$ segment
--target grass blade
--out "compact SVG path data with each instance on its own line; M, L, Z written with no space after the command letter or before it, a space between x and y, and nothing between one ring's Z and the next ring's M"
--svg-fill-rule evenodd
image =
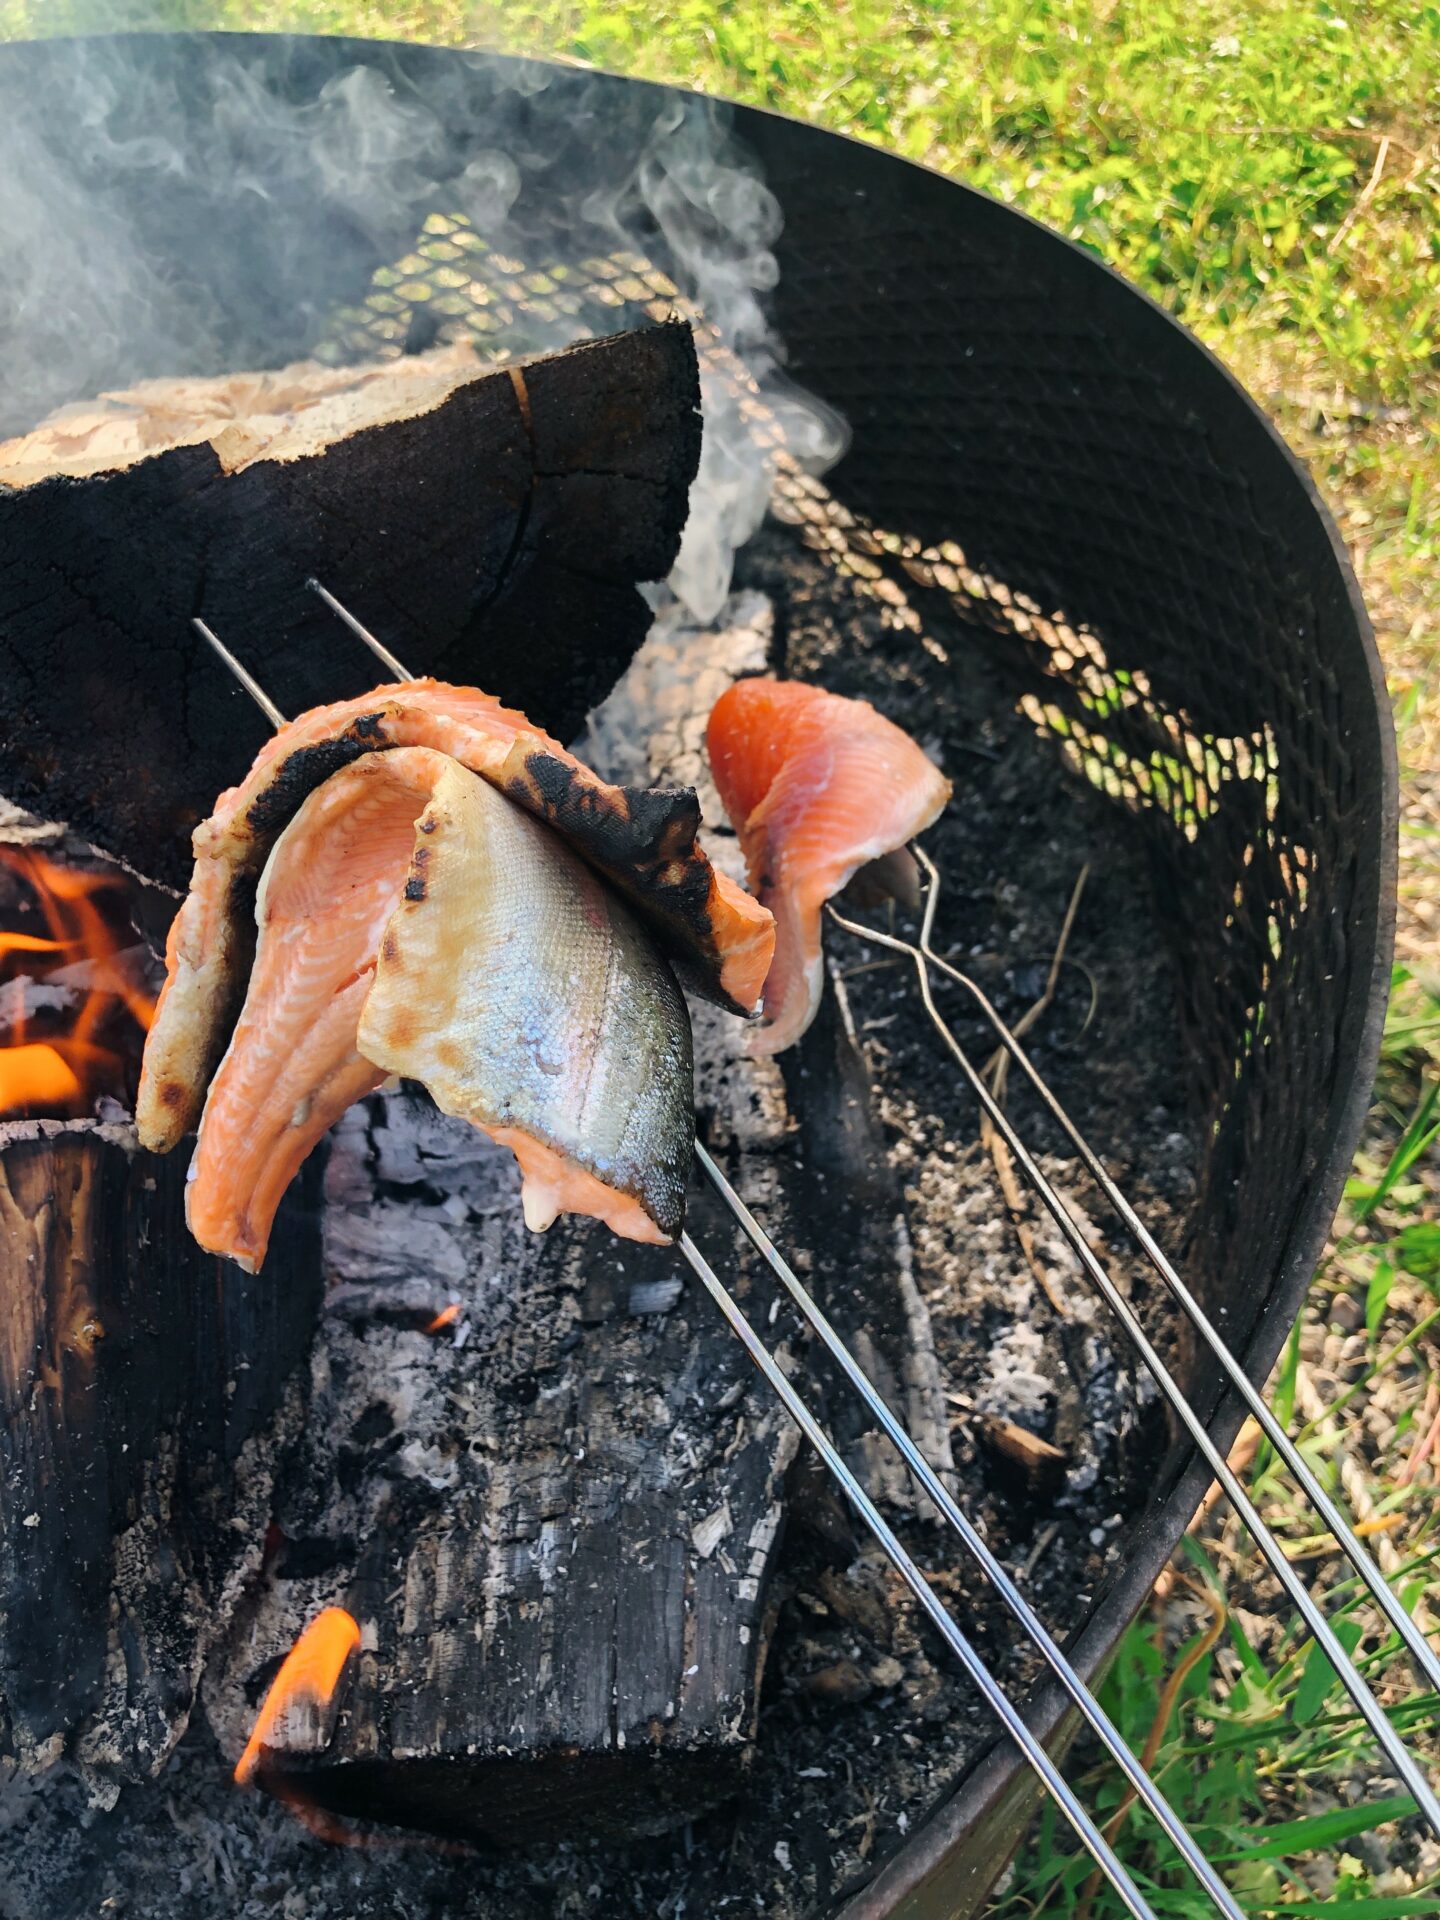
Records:
M1211 1853L1215 1864L1234 1864L1253 1860L1276 1859L1307 1851L1329 1849L1385 1823L1409 1817L1415 1812L1415 1804L1408 1795L1400 1795L1352 1808L1336 1809L1269 1827L1263 1842L1229 1853Z
M1440 1133L1440 1124L1434 1120L1435 1109L1440 1102L1440 1081L1432 1081L1428 1085L1387 1166L1375 1184L1350 1182L1350 1188L1357 1189L1351 1210L1352 1224L1358 1227L1382 1204L1391 1191Z

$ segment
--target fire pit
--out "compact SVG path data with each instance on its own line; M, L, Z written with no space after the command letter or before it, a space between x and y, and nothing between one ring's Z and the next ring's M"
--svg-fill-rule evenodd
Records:
M699 285L708 416L780 451L771 520L753 539L741 509L715 544L740 547L731 593L690 556L691 614L672 608L589 734L602 772L695 780L695 718L726 679L765 664L870 698L940 752L959 795L935 842L950 883L942 936L1016 1013L1037 997L1081 867L1091 868L1040 1056L1258 1381L1298 1307L1359 1129L1388 975L1394 772L1377 663L1345 559L1306 479L1242 392L1178 326L1092 260L1010 211L926 172L789 122L736 109L744 167L707 109L665 89L487 56L346 42L195 37L6 48L0 78L32 301L9 306L0 432L135 379L417 351L461 333L511 355L660 318ZM401 1883L490 1912L971 1914L1033 1805L1032 1792L826 1497L671 1262L556 1230L544 1255L525 1250L493 1162L404 1093L355 1108L284 1232L285 1272L247 1278L187 1250L174 1187L102 1124L85 1143L26 1122L5 1143L5 1188L32 1222L102 1153L87 1315L56 1307L75 1261L40 1259L7 1399L0 1557L12 1619L0 1684L0 1750L25 1804L0 1841L17 1912L76 1910L116 1886L163 1914L198 1896L229 1912L282 1877L318 1916L379 1911ZM834 944L827 1013L780 1075L737 1077L701 1021L701 1106L712 1142L812 1266L828 1308L924 1425L1086 1675L1098 1671L1177 1540L1205 1482L1043 1232L1026 1247L903 979ZM481 1844L487 1859L320 1852L265 1803L229 1799L226 1768L297 1624L344 1596L367 1634L337 1725L296 1731L285 1779L307 1805ZM80 1406L98 1326L114 1326L134 1361L100 1373L116 1411L88 1457L111 1499L83 1553L32 1496L88 1444L70 1425L36 1468L27 1356L50 1340ZM240 647L251 611L239 569L126 607L159 652L198 610ZM45 1594L24 1590L29 1528L77 1577L47 1693ZM1137 1278L1132 1293L1223 1440L1237 1419ZM185 694L218 754L238 696L190 665ZM752 326L757 258L774 248L770 317L808 402L773 377L774 338ZM982 1590L952 1592L1009 1678L1028 1672ZM366 593L364 542L336 590L379 628L410 615ZM152 1298L136 1298L135 1236L163 1250ZM1034 1688L1031 1723L1064 1739L1060 1696ZM181 1515L183 1580L149 1582ZM637 198L657 122L680 145ZM857 1440L853 1454L892 1505L909 1497ZM912 1506L905 1536L938 1573L939 1545ZM329 1307L307 1361L322 1234ZM1050 1168L1078 1206L1084 1186L1062 1154ZM106 666L90 663L83 697L104 707ZM135 1424L134 1382L164 1383Z

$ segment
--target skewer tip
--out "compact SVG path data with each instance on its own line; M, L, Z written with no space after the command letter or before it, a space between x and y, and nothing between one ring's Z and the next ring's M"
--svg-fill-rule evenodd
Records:
M287 725L285 716L259 683L247 670L200 616L192 616L191 625L225 665L234 677L251 696L277 730Z

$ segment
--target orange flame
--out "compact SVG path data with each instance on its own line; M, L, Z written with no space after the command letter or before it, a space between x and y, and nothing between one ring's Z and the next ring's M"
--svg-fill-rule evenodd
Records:
M325 1714L334 1704L347 1664L360 1643L360 1630L353 1616L341 1607L326 1607L300 1636L282 1664L262 1704L253 1730L233 1774L237 1785L250 1785L262 1765L264 1752L274 1744L286 1718L298 1708Z
M435 1334L454 1324L461 1314L461 1306L459 1302L451 1302L437 1313L424 1329L427 1334Z
M46 934L0 929L0 993L12 988L12 1014L0 1037L0 1114L72 1117L90 1112L97 1093L123 1091L127 1058L111 1017L121 1007L142 1031L149 1031L154 998L115 961L124 943L115 926L114 896L124 883L116 876L63 866L30 849L0 846L0 865L17 874L34 900L30 910L43 918ZM90 983L81 989L78 1007L46 1020L43 1040L30 1034L24 996L25 982L39 980L81 960L91 962Z
M290 1713L310 1711L331 1721L338 1710L340 1689L361 1637L356 1621L344 1608L328 1607L307 1626L283 1662L268 1691L233 1776L238 1786L259 1785L285 1805L308 1831L327 1844L352 1848L407 1849L416 1846L450 1855L469 1856L475 1851L467 1842L443 1840L432 1836L376 1834L357 1830L311 1800L300 1781L264 1769L264 1755L276 1746Z
M0 1055L0 1107L71 1107L83 1097L80 1081L58 1051L48 1044L32 1043L6 1048Z

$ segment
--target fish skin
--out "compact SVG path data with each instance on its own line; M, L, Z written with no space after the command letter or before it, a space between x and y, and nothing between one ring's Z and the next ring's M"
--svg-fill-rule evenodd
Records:
M769 918L752 898L712 867L697 839L699 808L692 789L630 789L604 781L524 715L479 690L422 679L378 686L366 695L313 710L290 722L266 743L245 781L220 796L212 817L194 830L194 853L253 868L302 797L340 765L369 752L423 744L447 753L557 829L591 865L627 895L664 942L691 961L698 989L730 1009L748 1013L757 1001L769 956Z
M737 681L717 701L707 726L707 748L718 792L740 839L752 888L776 918L776 945L763 993L767 1024L747 1036L747 1051L755 1055L777 1054L797 1042L816 1016L823 988L822 915L824 905L863 867L890 854L934 822L951 797L951 785L910 736L868 704L803 683L756 678Z
M152 1151L168 1151L197 1124L207 1088L243 998L254 951L254 928L250 897L254 877L213 861L196 861L191 886L171 924L166 940L166 973L147 1037L136 1105L136 1127L141 1144Z
M767 911L709 862L696 838L698 810L690 790L631 790L607 784L525 717L478 690L421 680L378 687L362 697L311 710L289 723L266 743L243 782L219 795L213 814L194 831L195 871L167 952L167 977L147 1041L135 1117L142 1144L154 1151L169 1151L197 1122L212 1069L224 1048L244 978L244 909L249 882L306 796L336 772L372 754L416 746L446 752L554 827L607 879L622 890L685 971L688 985L720 1004L748 1014L757 1002L773 951L775 927Z
M186 1190L187 1222L200 1245L258 1271L280 1200L303 1160L345 1108L380 1085L386 1076L358 1051L356 1033L382 935L405 887L416 819L450 761L430 749L412 748L358 760L311 793L273 847L257 891L255 958L243 1009L207 1094Z
M682 1229L694 1138L692 1046L688 1010L669 967L633 914L559 838L482 780L452 763L415 826L413 854L401 901L387 927L359 1028L359 1049L380 1069L423 1081L440 1108L472 1122L513 1148L522 1165L527 1223L541 1230L560 1209L595 1213L625 1237L672 1241Z

